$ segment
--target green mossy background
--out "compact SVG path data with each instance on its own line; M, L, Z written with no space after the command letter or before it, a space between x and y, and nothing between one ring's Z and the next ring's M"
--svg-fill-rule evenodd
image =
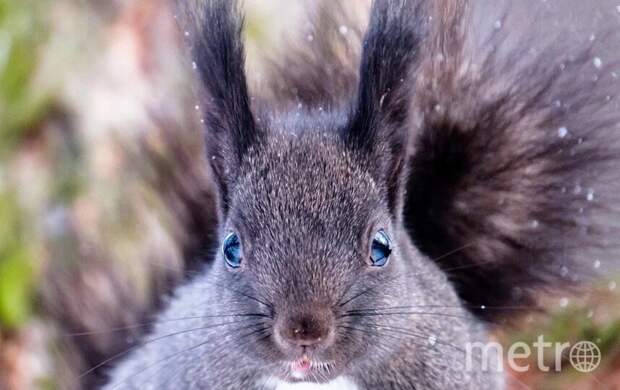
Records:
M23 207L18 201L16 191L7 171L10 161L19 151L19 145L28 137L28 133L43 116L47 107L48 92L36 85L34 78L38 62L38 54L45 42L45 27L42 16L46 5L41 1L22 1L0 0L0 251L0 325L5 328L17 328L27 321L32 311L37 265L36 260L36 243Z
M19 1L1 0L0 5L0 118L2 119L0 152L4 157L24 135L25 131L40 117L45 109L47 93L34 79L35 71L38 65L39 52L46 39L47 30L43 16L46 8L46 2L29 0Z

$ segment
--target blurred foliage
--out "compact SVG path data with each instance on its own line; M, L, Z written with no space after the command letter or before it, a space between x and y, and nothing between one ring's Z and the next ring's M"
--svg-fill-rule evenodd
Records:
M40 117L45 108L47 99L44 91L36 86L34 82L41 46L45 39L45 26L41 16L44 11L45 2L36 0L0 0L0 327L17 328L26 321L31 311L35 270L32 236L15 192L7 171L11 157L15 152L17 144L27 136L27 131Z
M33 80L38 61L41 44L45 39L46 29L42 16L46 2L37 0L0 0L0 124L0 155L7 153L19 139L25 129L34 121L44 108L46 97L44 92L35 87Z
M33 261L25 231L14 195L5 190L0 196L0 325L7 327L18 327L27 319L31 309L31 304L33 280Z

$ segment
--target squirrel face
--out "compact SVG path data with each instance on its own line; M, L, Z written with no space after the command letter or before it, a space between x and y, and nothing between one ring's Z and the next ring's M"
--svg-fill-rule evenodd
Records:
M383 306L386 299L392 305L403 292L400 279L403 259L397 240L399 228L390 209L386 193L359 161L359 157L336 136L317 131L308 131L295 134L276 133L267 135L264 143L248 152L238 171L237 183L232 190L222 233L222 247L216 263L227 281L223 285L256 299L243 299L246 311L265 315L265 338L257 343L256 356L264 365L277 367L275 375L286 380L307 380L328 381L338 376L352 360L368 358L365 352L367 345L382 344L381 333L377 328L381 320L363 314ZM382 355L373 350L372 359L380 359ZM242 297L231 291L237 302Z

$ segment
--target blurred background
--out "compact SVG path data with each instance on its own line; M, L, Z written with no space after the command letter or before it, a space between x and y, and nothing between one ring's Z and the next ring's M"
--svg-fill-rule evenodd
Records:
M92 388L101 381L103 372L148 329L154 311L164 303L172 287L197 270L204 252L212 250L216 213L212 187L202 151L201 121L191 61L184 48L184 35L167 0L0 0L0 390ZM496 338L506 345L520 339L531 345L541 333L547 341L573 342L590 339L600 347L603 359L599 368L591 374L578 373L566 363L561 373L536 371L534 362L528 373L514 373L513 389L620 389L620 302L616 283L620 281L612 270L605 270L605 259L583 259L606 275L576 296L542 297L551 314L514 312L518 325L496 331ZM482 31L509 27L502 18L507 8L514 17L515 40L520 29L562 32L577 45L591 41L604 60L618 50L602 41L600 33L620 25L620 6L611 1L531 0L507 7L496 1L476 1L475 24ZM301 3L282 0L247 0L248 76L260 83L263 55L281 50L287 40L313 41ZM347 2L351 8L364 15L367 0Z

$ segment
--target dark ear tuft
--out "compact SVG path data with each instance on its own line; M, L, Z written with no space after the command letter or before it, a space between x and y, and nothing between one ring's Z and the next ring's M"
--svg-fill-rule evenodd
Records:
M407 122L411 101L411 77L428 25L425 2L400 0L396 1L376 0L373 5L367 34L364 39L359 74L359 85L349 122L343 130L342 135L346 143L372 161L371 171L376 174L378 181L384 183L391 210L397 218L400 214L401 178L405 163L408 138Z
M414 106L420 126L415 135L405 210L405 220L417 246L430 257L449 275L462 299L484 318L496 317L514 306L529 306L536 303L538 291L564 289L587 278L598 256L613 255L617 226L609 226L617 220L618 194L618 170L620 166L620 138L616 128L620 118L612 103L617 97L611 72L598 67L588 49L567 58L565 51L556 40L539 54L531 55L532 41L522 41L514 50L507 50L499 34L486 47L502 47L502 52L492 50L472 55L459 31L459 15L443 18L446 24L429 41L426 60L419 69Z
M205 116L207 155L219 184L223 206L226 211L230 189L242 158L252 144L256 143L259 137L259 130L255 122L251 109L244 69L245 61L242 33L243 21L237 2L232 0L191 0L178 2L183 18L184 34L189 38L192 56L202 82L204 95L202 108Z

